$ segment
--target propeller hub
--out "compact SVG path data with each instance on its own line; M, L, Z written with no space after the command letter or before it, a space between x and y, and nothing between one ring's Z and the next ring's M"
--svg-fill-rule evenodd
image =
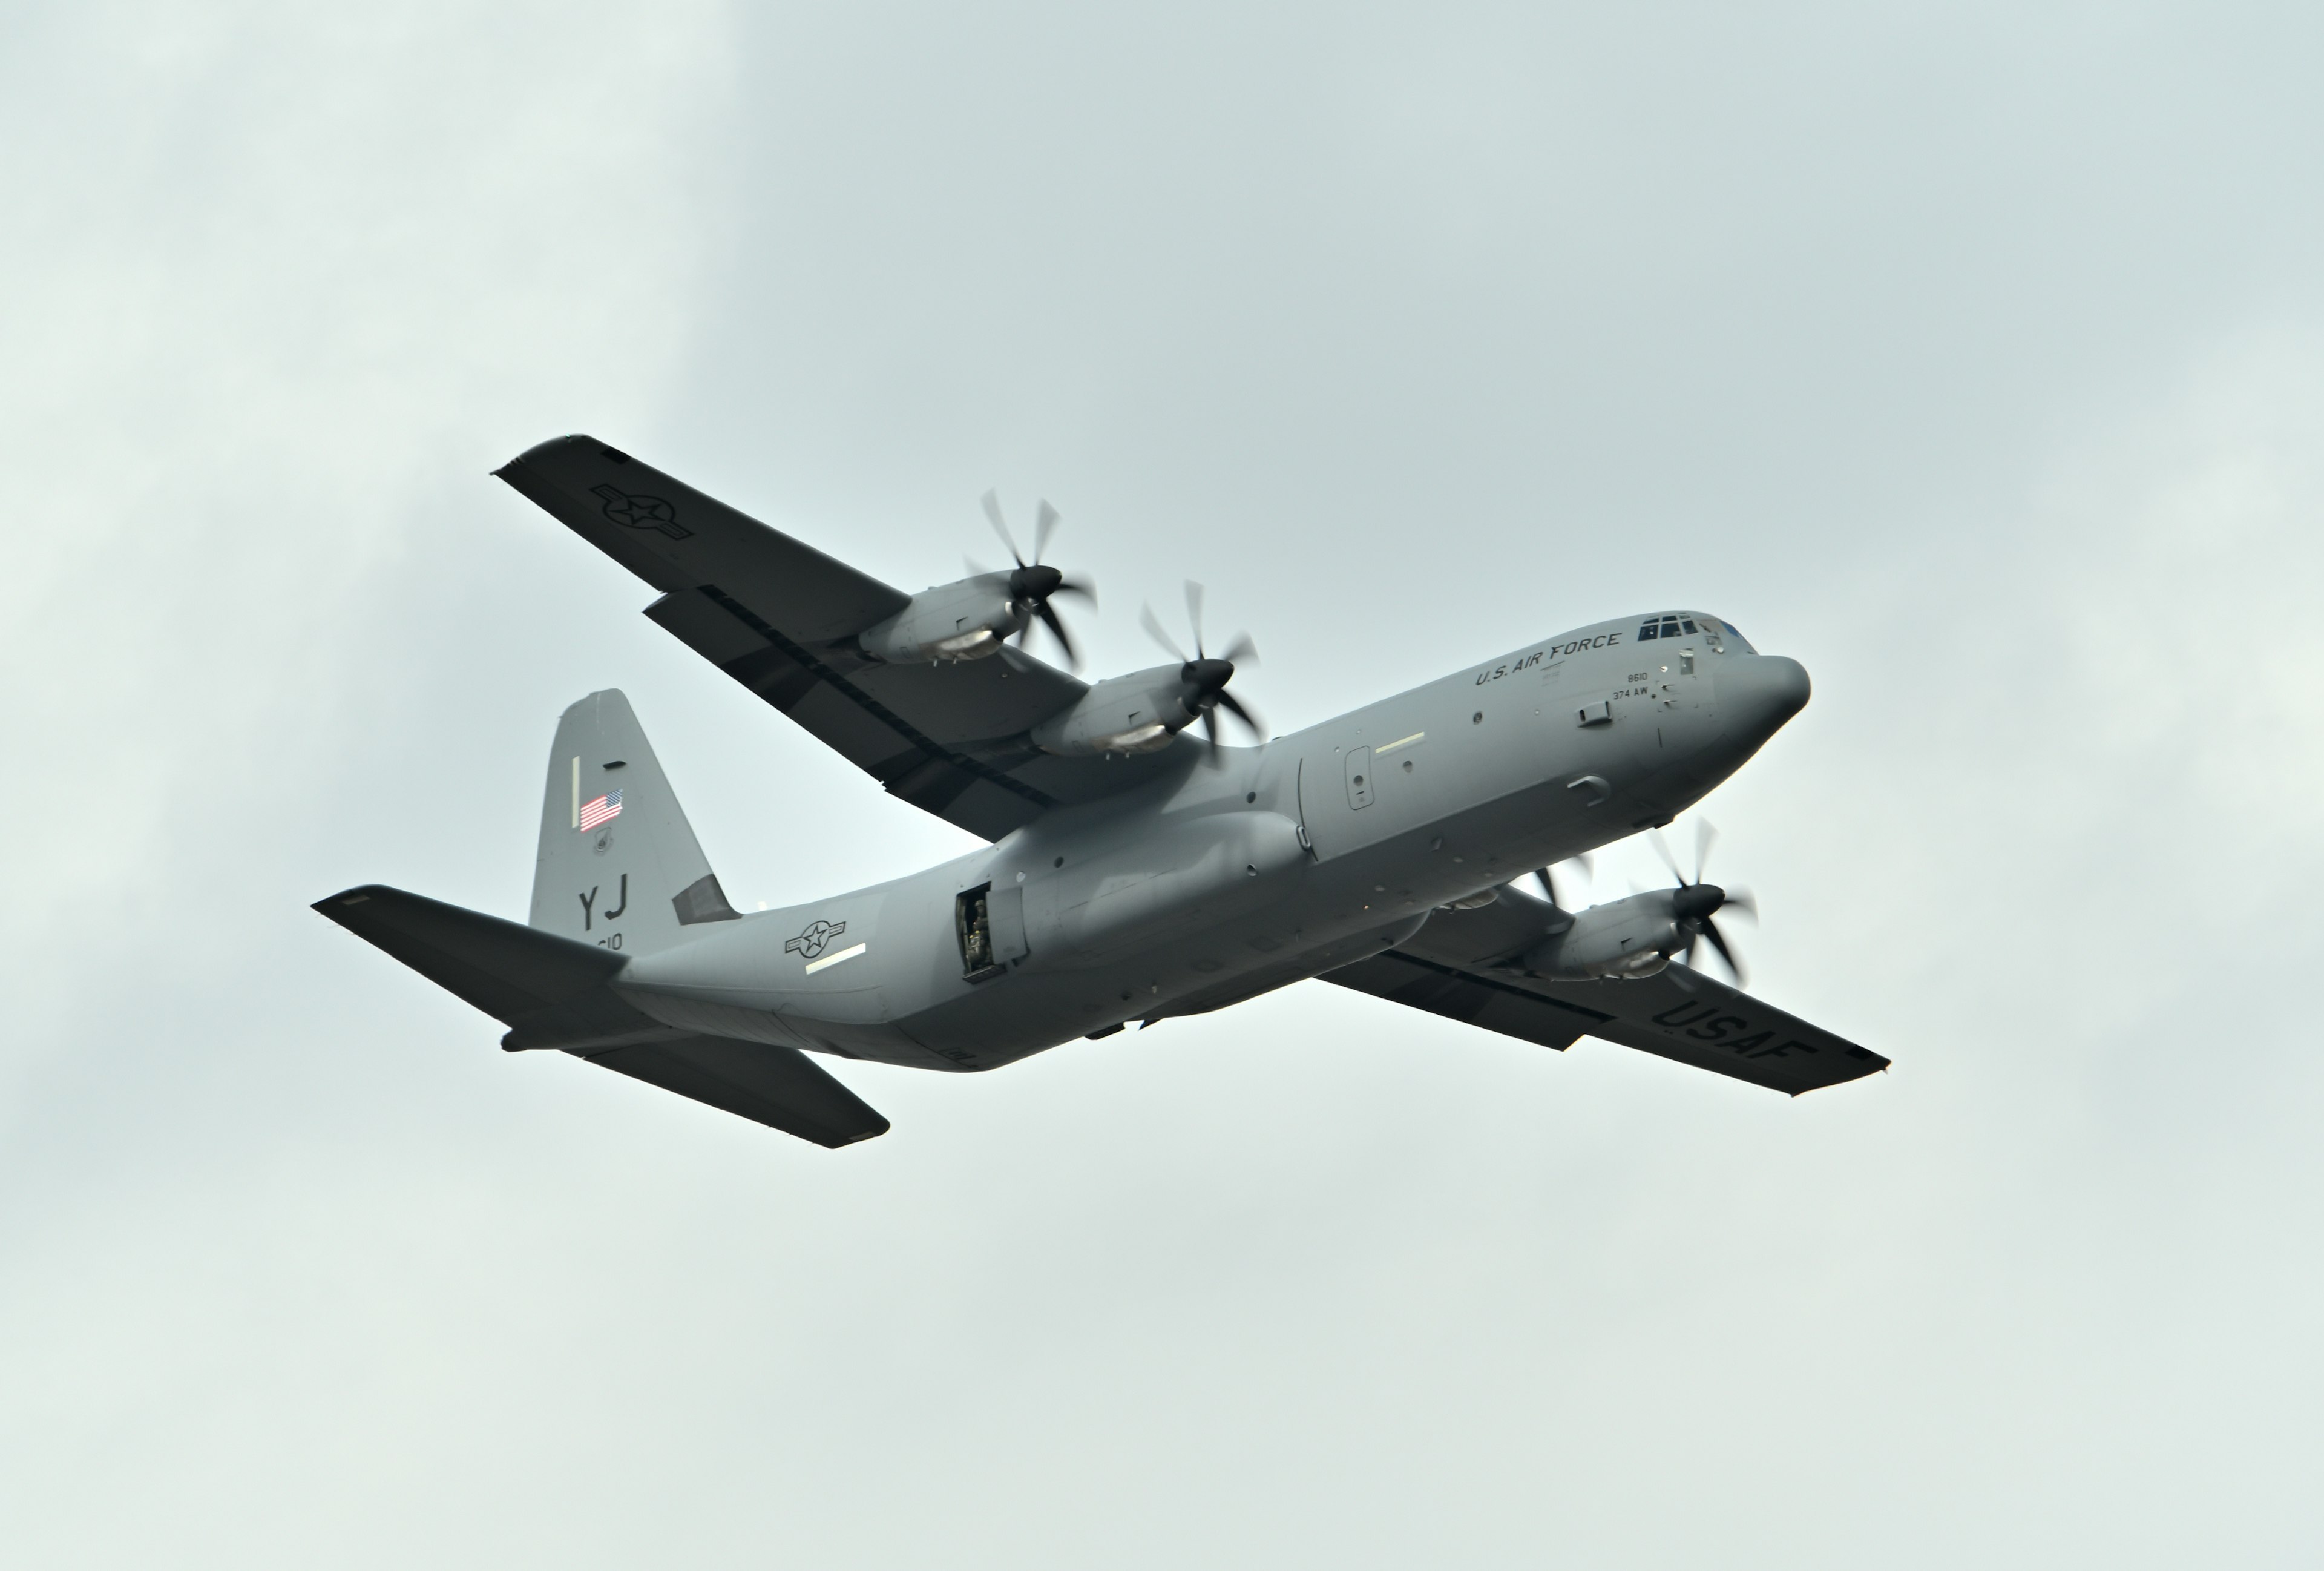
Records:
M1207 695L1223 689L1234 675L1236 668L1232 662L1216 658L1201 658L1185 663L1182 670L1182 677L1200 693Z
M1010 587L1012 597L1020 602L1045 603L1063 584L1063 573L1055 567L1037 563L1017 568L1010 575Z
M1726 892L1721 887L1705 883L1698 883L1683 887L1674 892L1674 912L1681 920L1692 920L1708 918L1726 904Z

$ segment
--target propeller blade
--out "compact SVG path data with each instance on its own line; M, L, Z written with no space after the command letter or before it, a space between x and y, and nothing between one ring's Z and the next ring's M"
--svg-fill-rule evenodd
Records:
M1756 923L1759 916L1756 898L1749 890L1739 888L1728 888L1721 910L1737 910Z
M1067 633L1062 620L1047 601L1044 600L1036 606L1036 615L1055 638L1065 655L1069 669L1078 671L1082 663L1079 651ZM1025 632L1029 633L1031 624L1028 620Z
M1707 819L1698 818L1696 824L1695 845L1695 883L1702 883L1708 853L1717 836L1716 828Z
M1567 860L1576 863L1581 866L1586 882L1594 883L1594 859L1591 854L1584 853Z
M1265 727L1255 713L1229 692L1222 689L1216 695L1215 707L1222 707L1234 715L1251 733L1255 738L1263 740L1266 735Z
M1539 883L1551 904L1561 909L1566 909L1563 901L1560 899L1553 880L1550 867L1544 866L1536 870L1534 875Z
M1048 543L1061 516L1045 497L1039 502L1036 525L1036 547L1032 561L1038 564L1045 559Z
M1150 605L1141 606L1140 621L1143 628L1157 643L1184 664L1188 662L1188 658L1168 635L1152 612Z
M995 490L989 490L982 499L982 507L992 527L1009 550L1012 558L1020 568L1027 565L1008 529Z
M1702 923L1702 933L1727 965L1738 987L1747 984L1744 968L1720 933L1714 919L1704 917Z
M1671 874L1678 886L1686 887L1688 882L1681 872L1674 855L1659 827L1650 827L1646 834L1655 853Z
M1222 747L1215 705L1205 707L1203 712L1203 722L1208 744L1208 762L1214 766L1219 762Z
M1202 630L1202 605L1204 593L1204 587L1198 582L1189 579L1185 582L1185 598L1191 628L1196 650L1195 659L1205 659Z
M1070 595L1085 600L1094 608L1098 603L1097 594L1093 581L1067 579L1061 581L1057 588L1052 592L1052 597L1058 595Z
M1219 657L1236 666L1257 665L1260 661L1255 644L1248 633L1237 634Z

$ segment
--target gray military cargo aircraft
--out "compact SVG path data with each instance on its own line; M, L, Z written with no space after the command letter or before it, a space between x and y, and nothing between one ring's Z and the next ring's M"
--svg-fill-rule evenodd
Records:
M507 1025L504 1049L555 1049L831 1148L880 1135L890 1126L807 1053L943 1070L991 1070L1065 1041L1214 1011L1311 976L1561 1051L1584 1034L1792 1095L1868 1076L1889 1060L1744 994L1689 964L1705 943L1736 969L1715 914L1749 902L1702 879L1673 873L1678 885L1574 910L1560 904L1549 868L1642 830L1657 831L1747 762L1809 699L1808 674L1793 659L1758 654L1732 624L1702 612L1662 612L1579 627L1258 746L1222 745L1219 711L1259 729L1229 688L1249 642L1208 654L1191 585L1195 654L1090 686L1016 648L1038 623L1073 652L1051 598L1082 589L1040 560L1056 515L1044 504L1033 562L1019 557L995 503L986 506L1019 565L915 595L899 593L590 437L540 444L497 475L660 594L645 614L903 799L989 843L916 875L777 910L740 912L729 903L622 694L595 692L565 711L550 750L530 921L521 925L376 884L332 894L314 909Z

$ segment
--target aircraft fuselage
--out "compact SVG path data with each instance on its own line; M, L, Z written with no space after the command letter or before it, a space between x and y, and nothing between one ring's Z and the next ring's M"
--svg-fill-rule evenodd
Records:
M669 1027L921 1067L984 1070L1119 1025L1213 1010L1393 947L1416 934L1433 910L1674 817L1732 773L1808 699L1808 676L1796 661L1757 654L1725 624L1689 615L1675 638L1658 633L1676 619L1631 618L1571 631L1256 747L1222 749L1214 766L1190 736L1178 742L1186 764L1149 787L1086 806L1059 808L995 844L902 879L724 923L678 947L632 957L614 986L636 1008ZM592 938L618 948L618 927Z

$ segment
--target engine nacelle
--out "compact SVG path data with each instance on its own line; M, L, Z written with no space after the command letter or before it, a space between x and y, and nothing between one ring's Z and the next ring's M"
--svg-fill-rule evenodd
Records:
M1520 963L1526 975L1565 980L1653 975L1665 968L1671 956L1685 947L1689 935L1679 926L1672 891L1657 891L1593 907L1573 915L1571 925L1526 953Z
M1031 728L1030 740L1045 752L1064 756L1093 756L1110 753L1134 753L1157 751L1168 745L1175 735L1196 719L1196 712L1186 703L1189 688L1181 666L1168 664L1095 683L1075 706Z
M867 655L887 663L950 662L983 658L998 652L1003 642L1025 627L1025 610L1012 596L1010 572L989 573L921 592L899 614L860 633L856 642Z

